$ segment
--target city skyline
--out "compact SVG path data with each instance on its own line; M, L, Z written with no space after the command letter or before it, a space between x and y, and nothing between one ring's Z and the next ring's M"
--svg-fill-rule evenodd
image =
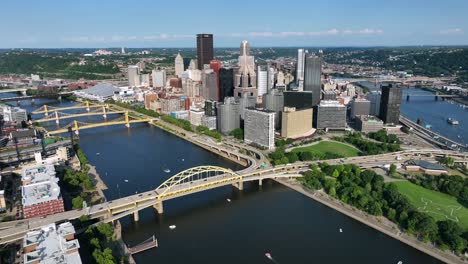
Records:
M55 1L39 2L19 1L3 3L2 7L4 11L4 21L15 21L7 27L0 28L0 35L5 36L0 44L0 48L85 48L128 47L132 48L163 47L196 47L196 33L205 33L214 34L214 47L236 47L240 41L246 39L255 47L298 46L395 46L418 45L468 45L468 20L462 12L468 9L468 3L460 0L449 0L442 3L433 1L430 5L425 1L418 0L408 2L399 0L388 3L381 1L358 0L348 1L337 0L332 4L326 1L309 1L297 0L291 3L279 3L262 1L252 2L240 0L227 6L211 1L201 4L197 2L181 0L169 3L159 3L143 0L137 4L126 1L103 2L97 3L87 0L73 3ZM196 14L210 14L210 19L195 19ZM239 19L239 14L250 19Z

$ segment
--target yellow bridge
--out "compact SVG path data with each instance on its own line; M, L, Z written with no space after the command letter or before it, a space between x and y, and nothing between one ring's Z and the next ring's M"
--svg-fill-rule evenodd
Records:
M152 119L133 117L129 115L127 111L117 110L111 110L108 104L90 104L88 101L83 104L74 106L59 108L45 105L31 113L36 114L45 114L45 118L34 120L39 123L43 122L54 121L59 125L60 120L91 116L102 115L105 119L110 114L122 114L124 115L114 120L95 123L88 123L75 120L68 124L55 130L45 132L49 136L65 133L71 131L78 135L80 130L88 129L106 126L119 125L124 125L129 128L131 123L139 123L152 122ZM85 109L88 111L84 113L78 113L74 114L61 112L68 110L76 110L79 109ZM91 111L92 108L96 108L97 110Z

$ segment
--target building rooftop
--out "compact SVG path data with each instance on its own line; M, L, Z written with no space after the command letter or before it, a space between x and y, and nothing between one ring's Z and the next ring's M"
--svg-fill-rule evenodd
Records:
M433 170L437 170L446 171L447 169L441 165L436 163L432 163L424 160L409 160L407 163L407 165L411 165L418 166L425 169Z
M42 227L40 230L27 233L24 237L23 243L23 247L36 246L34 251L24 254L23 258L25 264L33 263L50 264L82 264L78 250L80 247L79 243L77 239L67 241L66 236L75 234L75 230L72 224L68 222L58 225L52 224Z
M53 165L46 165L41 164L39 165L30 166L28 167L24 167L22 171L22 181L24 182L26 181L32 183L36 183L44 181L52 181L57 182L58 180L55 176L56 174L55 169Z
M383 121L378 118L378 117L370 115L359 115L355 117L358 118L362 121L365 122L381 122Z
M119 92L121 90L120 89L109 83L100 83L88 89L83 90L76 92L79 93L86 94L103 97L108 97L112 96L115 92Z
M22 193L22 202L23 206L29 206L37 204L51 201L59 199L61 196L60 192L60 188L56 182L52 181L42 181L44 182L35 183L27 185L21 187Z
M321 100L319 106L322 107L346 107L338 101L332 100Z
M37 136L36 135L36 130L32 129L27 129L23 130L13 131L11 133L11 137L14 138L16 138L15 137L19 139L24 138L28 138Z

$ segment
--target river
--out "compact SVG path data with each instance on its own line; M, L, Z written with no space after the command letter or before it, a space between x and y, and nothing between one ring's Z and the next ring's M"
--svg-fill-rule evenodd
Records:
M151 207L140 212L140 221L136 224L130 216L122 219L124 240L131 246L139 243L155 234L159 242L159 247L136 255L135 258L138 263L169 263L176 264L199 263L223 263L227 264L250 263L337 263L397 263L400 259L404 263L440 263L440 262L410 247L298 193L269 180L264 182L262 188L255 183L246 184L243 192L229 186L164 202L164 215L157 215ZM216 165L238 170L239 166L221 158L157 128L144 124L137 124L128 129L123 126L99 128L80 132L80 144L90 162L96 166L99 173L109 188L105 193L109 200L127 195L152 189L172 175L187 168L200 165ZM36 99L36 106L30 106L29 100L21 103L29 111L45 102L60 105L68 105L73 103L67 102L62 103ZM263 255L269 251L274 258L274 262ZM83 118L83 121L92 121L101 117ZM177 225L176 229L170 230L168 225ZM163 172L164 169L171 169L170 173Z
M460 104L453 101L439 99L439 101L435 101L433 96L412 96L408 102L406 99L407 94L416 95L433 95L433 93L420 89L410 88L412 89L405 89L403 93L401 108L401 114L413 121L416 122L418 118L422 118L424 125L431 125L433 131L462 144L468 144L468 107L464 107ZM446 120L450 117L459 121L460 125L450 125Z

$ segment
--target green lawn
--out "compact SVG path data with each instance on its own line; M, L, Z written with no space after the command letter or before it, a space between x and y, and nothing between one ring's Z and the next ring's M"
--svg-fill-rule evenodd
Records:
M410 202L421 211L429 214L437 220L444 220L449 219L459 223L460 226L466 230L468 230L468 209L459 203L457 201L455 197L439 192L426 189L410 182L403 181L401 182L393 182L401 193L409 198Z
M353 147L337 142L325 141L323 141L313 145L305 147L300 147L293 149L293 152L304 152L309 151L315 153L321 153L323 154L328 152L333 153L335 153L345 157L349 157L358 156L359 152L359 150Z

